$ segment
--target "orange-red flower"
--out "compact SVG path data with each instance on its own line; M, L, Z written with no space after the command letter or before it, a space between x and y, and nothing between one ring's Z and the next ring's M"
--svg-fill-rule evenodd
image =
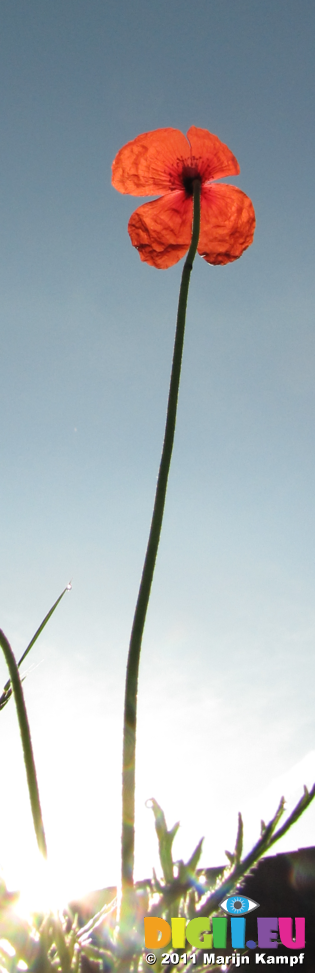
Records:
M159 195L159 198L140 206L129 219L128 229L132 244L137 248L142 260L156 267L165 269L177 263L188 250L191 240L193 205L193 180L199 177L201 185L201 216L198 252L209 264L225 264L239 258L247 247L252 243L255 226L255 213L251 201L240 189L228 184L219 184L214 181L222 177L238 174L240 170L236 158L225 144L207 130L193 127L188 130L187 139L178 129L166 128L142 134L127 144L118 152L112 167L112 183L119 192L140 196Z

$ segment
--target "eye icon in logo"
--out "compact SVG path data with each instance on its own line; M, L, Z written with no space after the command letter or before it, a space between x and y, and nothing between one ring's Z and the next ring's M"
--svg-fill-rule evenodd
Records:
M241 894L235 894L228 897L220 903L220 907L230 916L243 916L260 906L256 901L246 897Z

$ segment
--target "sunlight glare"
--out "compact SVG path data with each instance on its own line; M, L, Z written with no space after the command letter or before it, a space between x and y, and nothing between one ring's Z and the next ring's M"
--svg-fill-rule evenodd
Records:
M66 907L70 897L70 887L68 890L65 884L64 877L56 867L50 862L46 862L41 855L37 854L33 861L32 874L28 873L26 881L22 883L19 897L14 907L17 914L23 919L29 920L33 912L56 912Z

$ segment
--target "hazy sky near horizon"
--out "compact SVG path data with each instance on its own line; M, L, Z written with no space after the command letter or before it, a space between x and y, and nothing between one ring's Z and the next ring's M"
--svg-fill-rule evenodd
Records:
M314 323L314 4L309 0L111 0L2 1L0 9L0 273L1 625L19 657L50 605L71 578L73 585L29 658L34 667L24 685L32 731L48 844L54 864L74 890L115 884L119 870L122 713L127 647L150 519L162 439L182 262L163 273L142 264L127 235L127 221L138 201L111 188L111 162L121 146L141 132L169 126L185 131L193 124L210 130L228 144L240 163L241 175L232 180L252 198L258 218L254 244L235 264L213 268L197 257L192 275L176 438L162 538L144 640L140 679L137 809L137 877L149 875L156 858L153 821L143 802L153 795L163 805L169 825L182 821L175 848L178 857L187 856L205 833L204 863L219 864L235 838L237 810L245 808L246 843L256 838L271 794L276 805L284 779L289 799L315 778L314 675L315 612L314 603L314 394L315 334ZM14 705L10 703L0 715L2 794L0 805L0 860L12 885L32 863L32 829ZM286 848L314 843L315 809L310 811L287 839ZM8 676L1 658L0 675L4 684Z

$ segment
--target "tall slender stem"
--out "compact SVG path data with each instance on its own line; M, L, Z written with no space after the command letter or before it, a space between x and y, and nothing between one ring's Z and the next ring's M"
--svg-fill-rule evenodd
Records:
M193 182L193 219L191 244L183 268L179 298L175 339L167 411L164 439L149 537L130 639L126 676L124 722L122 796L122 887L121 924L128 921L128 912L133 886L135 827L135 762L138 674L142 639L160 537L174 439L186 316L188 292L191 272L198 244L200 229L200 180L196 178Z
M39 850L46 859L47 855L47 850L39 796L36 771L31 738L30 730L22 687L18 667L11 647L4 633L0 629L0 645L3 651L7 664L9 670L11 683L15 700L20 731L24 757L30 801L35 831Z

